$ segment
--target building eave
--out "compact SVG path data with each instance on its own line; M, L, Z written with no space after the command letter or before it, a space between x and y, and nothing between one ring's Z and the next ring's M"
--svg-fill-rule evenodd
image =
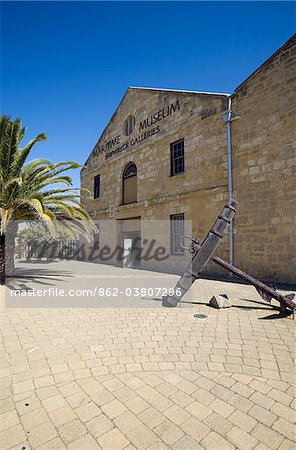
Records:
M131 86L127 89L136 90L146 90L153 91L168 92L172 92L188 94L208 95L217 96L224 96L228 97L232 94L226 93L222 93L210 92L202 91L184 90L180 89L160 88L142 87L132 86Z

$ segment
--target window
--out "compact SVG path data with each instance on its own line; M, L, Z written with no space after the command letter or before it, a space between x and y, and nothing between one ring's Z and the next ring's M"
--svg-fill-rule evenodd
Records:
M171 176L174 176L179 174L184 173L185 168L184 161L184 139L178 141L171 144Z
M125 204L134 203L132 202L137 202L137 169L136 164L132 162L128 164L124 170L123 175L123 199L122 203Z
M181 246L181 240L184 235L184 214L182 213L180 214L175 214L170 216L171 232L171 253L175 255L180 255L184 254L184 250Z
M134 128L135 124L135 117L131 115L126 119L126 120L124 124L124 132L126 136L129 136L132 132Z
M100 196L100 175L96 175L94 178L94 199L99 198Z

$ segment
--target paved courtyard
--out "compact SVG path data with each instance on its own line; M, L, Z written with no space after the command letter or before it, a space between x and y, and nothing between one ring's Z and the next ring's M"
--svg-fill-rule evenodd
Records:
M4 307L5 291L1 290L2 305L1 417L0 449L35 449L119 450L144 449L155 450L236 449L295 449L295 372L293 359L295 348L295 322L290 318L276 318L277 311L264 304L254 289L250 286L200 279L192 288L183 308L162 309L158 298L136 297L119 299L100 298L100 304L95 303L95 299L64 299L60 305L57 298L13 298L6 295L8 307ZM109 267L99 269L96 265L84 263L83 269L73 262L66 267L56 264L21 268L22 278L17 279L15 287L30 288L34 287L79 286L86 279L88 286L106 280L126 286L144 279L149 286L173 287L178 277ZM229 310L216 310L208 306L209 300L214 293L227 293L233 305ZM204 319L194 318L197 313L206 314Z

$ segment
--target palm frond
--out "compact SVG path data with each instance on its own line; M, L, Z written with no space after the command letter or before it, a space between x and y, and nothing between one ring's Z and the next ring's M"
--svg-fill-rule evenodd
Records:
M71 235L88 234L94 229L94 224L85 210L80 200L81 189L72 187L72 178L65 173L71 169L77 169L82 166L74 161L64 161L57 163L41 158L26 162L31 150L36 143L47 140L43 132L21 148L20 144L26 132L19 119L13 121L7 116L1 115L0 120L0 211L1 233L5 233L8 220L33 221L44 223L53 234L61 226L71 230ZM55 187L56 183L63 187Z

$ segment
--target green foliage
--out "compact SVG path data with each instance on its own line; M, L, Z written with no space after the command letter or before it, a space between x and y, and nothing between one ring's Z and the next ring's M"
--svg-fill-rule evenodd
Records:
M34 242L38 244L41 244L45 242L49 243L49 244L54 242L67 243L69 240L69 235L68 231L63 228L59 229L54 236L47 228L43 223L39 223L32 226L28 226L28 227L18 231L17 237L19 242L20 242L24 245Z
M25 128L23 128L20 119L13 121L7 116L1 115L0 120L0 234L5 235L8 222L12 220L23 221L43 221L52 234L56 234L58 229L62 227L67 231L70 238L75 239L79 234L88 235L93 228L93 224L89 216L80 202L80 189L72 189L72 179L65 173L70 169L76 169L80 167L76 162L68 161L53 163L45 159L35 159L27 162L28 157L35 143L47 140L43 132L21 148L21 144L25 133Z

